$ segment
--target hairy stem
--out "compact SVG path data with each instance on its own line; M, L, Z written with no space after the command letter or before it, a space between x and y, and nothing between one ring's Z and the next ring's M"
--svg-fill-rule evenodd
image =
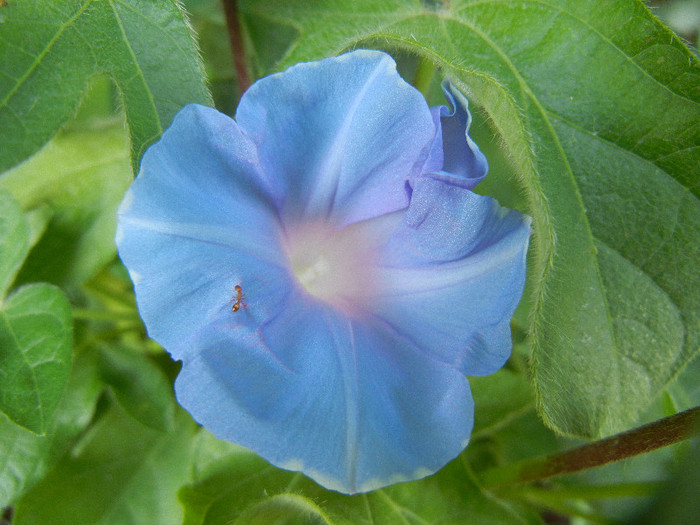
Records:
M223 4L230 42L239 89L241 95L250 87L251 81L248 72L240 22L238 13L237 0L222 0Z
M482 485L488 489L539 480L600 466L670 445L697 435L700 425L700 406L620 434L567 451L525 460L488 470L480 476Z

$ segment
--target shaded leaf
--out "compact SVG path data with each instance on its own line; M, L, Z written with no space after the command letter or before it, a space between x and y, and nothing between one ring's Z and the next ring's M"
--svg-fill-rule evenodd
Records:
M126 525L130 524L169 525L180 522L182 513L175 501L175 492L185 478L194 423L181 412L177 415L173 431L169 433L158 432L142 425L114 405L92 428L79 448L62 459L48 475L18 502L14 523L18 525L25 524L48 523L59 525L82 523L98 525L113 524Z
M534 399L531 387L526 378L507 369L503 369L490 376L469 378L475 405L474 430L473 428L472 440L482 434L487 435L505 426L528 411L534 409Z
M695 358L682 372L674 383L670 384L669 391L677 406L678 411L686 410L700 405L700 358Z
M123 346L114 347L110 346L100 348L100 358L99 362L101 375L103 379L112 389L118 401L127 413L143 424L156 430L165 431L172 430L174 424L175 402L172 385L162 370L141 353Z
M190 15L190 20L197 36L197 41L202 55L208 86L211 92L215 108L229 115L233 115L240 95L240 90L237 82L229 36L221 0L186 0L184 5Z

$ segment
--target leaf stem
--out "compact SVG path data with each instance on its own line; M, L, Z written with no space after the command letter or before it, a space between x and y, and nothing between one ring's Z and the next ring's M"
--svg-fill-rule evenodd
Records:
M423 57L421 57L416 70L413 81L413 86L420 91L426 98L431 85L435 70L434 64L430 61Z
M243 41L240 21L238 11L237 0L222 0L234 63L240 94L241 95L250 87L251 82L247 67L245 51Z
M700 406L617 435L570 450L550 455L528 459L500 467L496 467L486 471L480 477L482 484L485 488L495 488L539 480L592 468L664 447L692 437L698 434L700 423Z

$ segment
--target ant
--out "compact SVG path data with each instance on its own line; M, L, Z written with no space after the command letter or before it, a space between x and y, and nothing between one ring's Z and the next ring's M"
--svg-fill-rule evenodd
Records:
M245 300L245 296L240 285L236 285L234 288L235 292L236 292L235 301L232 307L232 312L237 312L241 306L246 309L248 305L243 302Z

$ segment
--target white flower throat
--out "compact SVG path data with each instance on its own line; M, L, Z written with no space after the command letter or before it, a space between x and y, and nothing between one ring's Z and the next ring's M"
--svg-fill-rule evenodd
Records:
M403 211L360 222L338 230L323 223L304 224L288 232L287 252L292 269L298 281L309 294L337 306L351 307L363 302L380 284L378 280L377 254L403 216Z

